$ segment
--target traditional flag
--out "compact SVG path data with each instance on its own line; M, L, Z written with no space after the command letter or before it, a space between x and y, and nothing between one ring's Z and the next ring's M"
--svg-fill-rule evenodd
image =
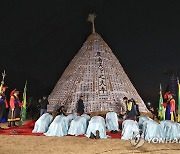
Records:
M180 86L179 79L177 80L178 82L178 122L180 122Z
M0 87L0 93L2 93L3 85L4 85L4 81L2 79Z
M160 121L165 120L165 110L163 104L163 99L162 92L161 83L160 86L160 93L159 102L158 115Z
M0 89L0 93L2 93L2 91L4 83L4 79L6 75L5 73L5 69L3 73L2 72L2 77L3 77L1 82Z
M23 102L23 104L21 108L21 116L20 120L19 125L22 125L24 123L22 122L26 120L26 108L27 100L26 96L27 88L27 80L24 87L23 98L22 104Z

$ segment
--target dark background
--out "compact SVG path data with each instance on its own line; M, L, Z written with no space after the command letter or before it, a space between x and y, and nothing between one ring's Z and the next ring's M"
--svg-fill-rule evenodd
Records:
M19 89L22 95L24 85L26 80L28 81L28 96L39 98L43 95L49 95L65 69L75 55L79 50L91 32L91 24L87 22L87 17L89 13L96 13L97 17L95 21L96 32L99 33L112 50L119 60L130 79L134 85L138 92L145 102L150 101L157 105L159 97L159 84L162 83L163 90L166 88L169 76L166 72L172 71L178 73L180 69L180 3L177 1L125 1L111 0L107 1L103 0L72 0L32 1L11 1L5 0L0 2L0 72L6 71L7 75L5 79L5 85L9 85L8 93L15 88Z

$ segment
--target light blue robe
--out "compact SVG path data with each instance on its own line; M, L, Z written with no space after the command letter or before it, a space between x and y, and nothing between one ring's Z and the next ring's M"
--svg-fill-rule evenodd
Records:
M87 122L86 118L85 118L82 116L77 116L76 118L71 121L70 127L68 131L68 134L77 136L80 135L85 134L85 133L87 129Z
M148 120L143 122L143 125L142 132L143 130L142 137L143 138L147 141L148 141L148 142L157 140L159 141L163 141L164 139L164 135L162 126L158 123L153 120Z
M113 112L108 112L106 115L106 125L108 130L110 131L114 130L113 131L117 130L118 132L119 128L118 119L117 113Z
M89 124L86 132L86 136L89 138L91 134L91 131L95 136L96 134L96 132L98 129L100 138L107 138L108 136L106 134L106 127L104 118L100 116L94 116L94 118L93 116L89 122Z
M142 129L143 125L143 121L144 122L148 120L152 120L152 119L146 116L140 116L138 124L139 124L139 129Z
M133 136L136 136L138 139L140 136L138 123L136 121L132 120L125 120L122 124L122 135L121 139L126 140L131 140Z
M43 114L35 123L34 129L31 131L34 133L43 133L47 131L49 126L53 119L53 116L51 114L47 113Z
M44 134L44 135L49 136L66 136L68 134L69 120L66 116L62 115L59 115L55 117L55 118L49 127L48 131L45 133Z
M70 122L77 117L77 113L73 113L71 114L70 114L66 117L69 119L69 123Z
M160 124L162 126L164 133L166 141L167 140L171 140L178 139L179 141L180 137L180 124L179 124L176 122L174 122L170 120L163 120L165 121L161 121Z
M90 119L90 116L86 114L82 114L81 116L85 118L88 123Z

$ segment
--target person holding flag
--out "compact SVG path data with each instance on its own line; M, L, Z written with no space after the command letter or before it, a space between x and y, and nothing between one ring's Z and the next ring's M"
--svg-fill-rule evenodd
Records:
M10 97L10 108L8 116L8 127L15 126L16 126L15 122L20 120L20 109L22 105L22 104L19 99L18 94L19 96L19 91L18 91L15 89L11 92Z

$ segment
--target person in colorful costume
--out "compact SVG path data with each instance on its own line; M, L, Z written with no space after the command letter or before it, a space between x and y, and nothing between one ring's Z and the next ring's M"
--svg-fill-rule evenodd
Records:
M175 106L176 102L175 104L175 99L174 99L172 94L168 92L166 94L165 92L164 99L166 99L166 102L163 103L163 105L165 109L165 119L167 120L176 121Z
M7 119L6 110L8 108L8 104L6 99L5 92L8 87L7 86L3 86L2 89L1 93L0 94L0 123L5 122L6 122Z
M20 111L22 104L19 99L18 94L19 96L19 91L17 91L16 89L12 91L10 95L10 108L8 116L8 127L15 126L17 125L14 123L20 120Z

